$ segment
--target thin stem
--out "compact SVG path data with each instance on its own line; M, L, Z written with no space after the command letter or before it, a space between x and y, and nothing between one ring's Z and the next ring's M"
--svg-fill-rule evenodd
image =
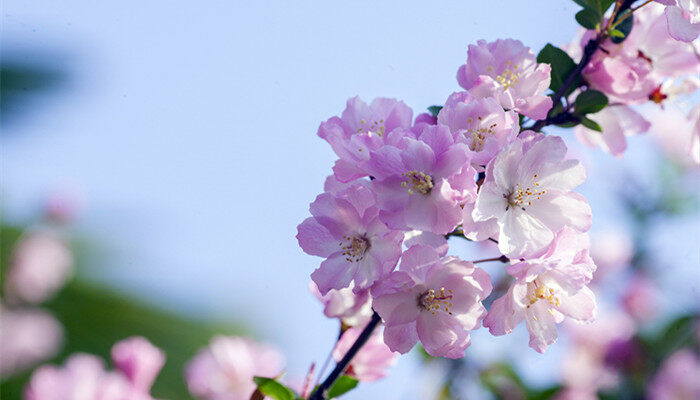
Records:
M503 263L506 263L510 261L510 259L504 255L500 255L502 256L492 258L480 259L481 260L472 261L473 264L483 263L484 262L488 262L499 261Z
M609 29L614 29L622 22L630 16L635 12L646 5L649 4L655 0L647 0L642 4L636 7L630 8L626 13L621 15L619 19L618 19L611 25Z
M319 386L309 398L309 400L326 400L327 391L346 369L353 357L357 354L360 349L367 341L376 327L378 326L381 321L381 317L374 311L373 314L367 326L365 327L351 347L329 375Z

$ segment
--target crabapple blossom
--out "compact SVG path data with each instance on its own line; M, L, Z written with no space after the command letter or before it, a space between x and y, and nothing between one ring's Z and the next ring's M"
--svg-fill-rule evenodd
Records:
M613 105L605 108L597 113L591 115L588 117L600 125L602 132L595 131L580 125L575 128L575 133L578 140L589 147L598 147L618 158L622 156L627 147L627 137L645 132L650 128L650 123L634 110L626 105Z
M111 351L111 357L116 368L122 371L135 387L147 393L152 386L158 374L165 363L165 356L164 352L156 347L143 337L131 337L120 342L114 345Z
M63 335L61 324L50 314L39 309L9 309L3 306L0 313L0 361L0 376L4 377L15 374L51 357L59 351Z
M399 269L377 284L372 290L374 310L382 317L385 324L384 341L393 352L406 353L420 340L424 348L430 355L452 358L462 358L466 349L470 344L470 331L478 327L486 311L481 302L492 290L490 278L485 271L455 257L446 257L441 259L435 249L420 244L412 247L403 254Z
M490 238L494 239L498 239L498 235L499 229L497 219L493 218L483 221L474 222L473 213L475 203L465 203L463 206L463 213L462 232L467 239L474 241L482 241Z
M697 355L690 349L681 349L674 353L664 361L661 367L651 382L648 388L649 400L670 400L695 399L700 398L700 380L697 379L700 374L700 360Z
M634 244L631 237L626 233L620 230L610 229L593 236L590 250L591 256L598 268L594 280L599 280L610 274L627 266L632 260L635 251Z
M680 166L688 169L698 166L692 154L692 142L698 119L700 119L700 108L692 109L689 115L685 115L675 104L671 104L663 110L657 109L650 110L647 114L651 124L650 132L652 137L658 144L660 148L666 156Z
M700 33L700 2L697 0L656 0L657 2L667 6L665 9L665 13L668 23L668 32L674 39L685 42L690 42L697 38Z
M516 325L525 320L530 336L529 346L541 353L557 339L556 323L563 322L565 315L577 321L589 322L594 319L596 312L595 296L592 291L585 286L591 280L595 267L588 253L588 236L565 226L556 235L546 253L538 258L525 260L508 266L505 270L517 279L504 296L495 300L483 323L493 335L501 335L510 333Z
M504 146L513 141L519 132L518 115L515 111L504 111L500 104L493 98L476 98L468 92L456 92L449 96L444 106L438 115L438 122L449 127L451 132L456 135L459 140L465 142L472 153L471 162L476 165L486 165L498 152Z
M249 400L256 388L253 378L257 376L273 378L281 373L284 362L282 355L278 350L265 344L259 343L243 337L227 336L215 336L208 347L200 351L185 367L185 378L190 392L193 396L207 400Z
M127 366L127 371L121 369L119 364L114 372L106 370L102 358L87 354L78 353L69 357L63 367L45 365L34 371L24 392L24 399L30 400L154 400L148 393L153 379L160 369L160 365L146 361L151 365L134 374L130 374L136 364L129 362L120 365ZM143 339L137 339L140 344L136 347L132 346L136 343L133 339L127 339L127 344L117 343L113 349L116 355L124 351L130 353L129 358L138 363L145 361L153 356L158 349L144 345ZM144 350L146 355L136 354ZM141 376L140 372L148 372Z
M640 321L644 321L653 318L657 310L658 304L661 294L651 279L643 274L639 273L632 278L624 292L621 299L622 306L629 315Z
M312 278L323 296L333 289L341 289L354 284L354 292L369 288L376 280L392 271L395 267L401 252L402 232L389 230L379 219L379 210L375 204L374 194L365 186L357 184L336 194L326 193L319 195L310 207L312 217L308 218L299 225L297 238L301 247L306 253L326 258L318 269L312 273Z
M510 39L499 39L493 42L478 41L476 45L469 45L467 62L458 69L457 78L460 85L477 97L493 97L504 109L516 111L533 119L542 119L546 117L549 110L552 106L552 100L544 94L550 84L550 74L551 68L549 64L538 64L536 58L531 49L523 45L521 41Z
M13 250L10 268L7 274L4 287L10 300L35 304L42 302L51 296L64 285L73 272L73 254L61 238L55 233L47 230L30 233L20 239Z
M402 102L394 99L384 98L377 98L369 106L357 96L348 100L341 117L333 117L321 124L318 131L318 135L329 143L339 158L333 169L338 179L345 182L368 175L363 170L360 165L368 159L370 150L379 148L393 136L401 137L405 134L410 134L413 113L411 109ZM396 133L392 134L396 129Z
M503 149L487 166L485 181L480 188L472 216L475 222L481 222L496 218L499 231L498 238L500 251L510 258L517 258L540 255L552 241L555 233L565 226L569 226L580 232L588 231L591 223L591 210L583 195L570 191L585 180L585 170L577 160L564 160L567 150L562 138L532 133L524 135Z
M389 368L395 364L398 353L392 352L384 342L381 331L377 330L372 334L368 340L359 351L352 359L347 370L344 373L360 381L375 381L387 376ZM361 333L362 329L358 327L353 327L344 332L333 350L332 355L336 361L340 361L350 349Z
M380 219L391 228L407 230L414 229L441 234L445 234L453 230L461 221L461 203L473 198L476 190L475 176L476 172L469 162L468 150L465 144L456 142L447 127L441 125L425 127L418 139L404 137L400 147L386 146L371 152L368 169L373 177L372 188L377 196L377 204L380 209Z
M353 290L354 285L352 284L347 288L343 288L338 290L332 289L325 295L321 295L315 283L311 282L309 286L310 290L315 297L324 304L324 314L330 318L339 318L341 322L344 326L358 326L365 325L370 319L372 314L369 290L363 290L356 293Z
M607 389L614 388L619 382L617 370L606 363L607 355L615 344L630 341L635 331L635 322L625 313L609 311L600 314L604 316L589 324L582 324L572 321L568 321L564 325L571 338L572 346L565 356L562 371L563 382L567 388L581 392L591 391L596 392L600 389Z

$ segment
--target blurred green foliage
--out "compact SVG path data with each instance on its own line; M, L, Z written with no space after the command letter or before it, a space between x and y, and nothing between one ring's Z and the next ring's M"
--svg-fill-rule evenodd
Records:
M64 327L64 344L60 353L49 363L60 364L72 353L85 352L101 357L110 365L110 349L114 343L129 336L138 335L144 336L167 354L167 361L152 390L153 397L173 400L190 399L183 378L183 366L198 350L207 345L211 337L217 334L243 334L243 329L229 325L216 325L149 306L111 289L75 279L49 302L42 304L41 308L51 311ZM20 236L21 228L3 226L0 230L0 260L3 272L7 268L13 245ZM30 377L31 371L11 377L1 383L0 398L7 400L21 399L22 389Z

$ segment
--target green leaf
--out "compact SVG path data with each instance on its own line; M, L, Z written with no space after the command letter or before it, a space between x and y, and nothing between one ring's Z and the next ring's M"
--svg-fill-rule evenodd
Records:
M624 38L625 36L625 34L620 31L616 29L614 29L610 31L609 32L610 37L615 38Z
M435 117L437 117L437 116L443 107L444 106L434 105L429 107L428 106L428 110L431 115Z
M335 382L328 391L328 399L336 398L348 392L353 389L358 385L358 381L352 377L345 375L341 375Z
M294 400L295 396L293 392L288 388L280 383L270 378L262 377L254 376L254 381L257 385L259 391L271 397L276 400Z
M587 29L592 30L596 28L602 18L595 12L587 8L586 8L576 13L575 18L578 23L583 27Z
M599 112L608 105L608 100L606 95L599 91L589 89L579 94L575 101L575 108L576 114L580 114L580 115Z
M581 6L585 8L588 7L588 6L585 1L586 0L572 0L576 3Z
M623 42L632 30L634 22L634 15L630 15L618 25L617 25L615 30L620 32L624 36L613 36L611 31L611 42L618 44Z
M551 78L550 89L556 92L562 85L565 80L574 69L576 64L566 52L548 43L540 52L537 57L538 63L546 63L551 65ZM572 92L577 85L573 85L570 89Z
M614 3L615 0L585 0L579 1L573 0L586 9L589 9L593 11L600 17L602 17L610 6Z
M598 123L584 116L579 116L579 117L581 124L585 126L586 128L600 132L602 132L602 129Z

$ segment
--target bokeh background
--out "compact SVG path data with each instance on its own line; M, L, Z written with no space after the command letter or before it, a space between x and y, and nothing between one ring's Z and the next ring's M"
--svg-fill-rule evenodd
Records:
M548 42L561 45L570 42L578 29L573 17L578 8L573 2L558 0L519 1L287 2L205 1L25 1L2 2L2 103L1 116L3 255L6 264L14 237L40 220L48 199L59 197L76 208L69 229L77 266L77 278L47 306L66 325L68 343L56 361L77 350L106 355L112 342L131 334L144 334L168 352L169 361L153 392L158 397L189 399L180 378L182 364L216 332L247 334L280 347L286 355L288 375L301 380L312 362L322 363L337 336L337 325L323 316L319 302L308 292L309 275L320 261L302 253L295 240L296 227L308 214L308 205L320 191L336 155L315 134L320 122L341 112L348 97L359 95L368 101L379 95L402 99L418 114L458 89L454 73L465 60L467 45L479 39L518 38L536 52ZM579 146L570 131L549 130L564 135L575 157L583 158L590 175L581 191L590 201L594 214L593 236L613 230L649 247L659 287L655 316L647 328L653 333L680 315L696 313L700 298L700 227L697 210L698 175L666 159L652 133L630 138L630 149L622 160ZM527 335L523 328L506 337L494 338L482 329L476 333L466 356L484 364L490 360L510 361L527 384L542 388L557 383L566 347L566 336L543 356L526 347ZM346 398L427 399L441 380L441 369L424 366L419 353L402 357L388 379L360 386ZM489 254L487 249L456 240L450 251L466 259ZM641 223L627 212L636 203L662 209ZM16 398L25 374L3 384L3 398ZM502 266L489 264L489 273Z

